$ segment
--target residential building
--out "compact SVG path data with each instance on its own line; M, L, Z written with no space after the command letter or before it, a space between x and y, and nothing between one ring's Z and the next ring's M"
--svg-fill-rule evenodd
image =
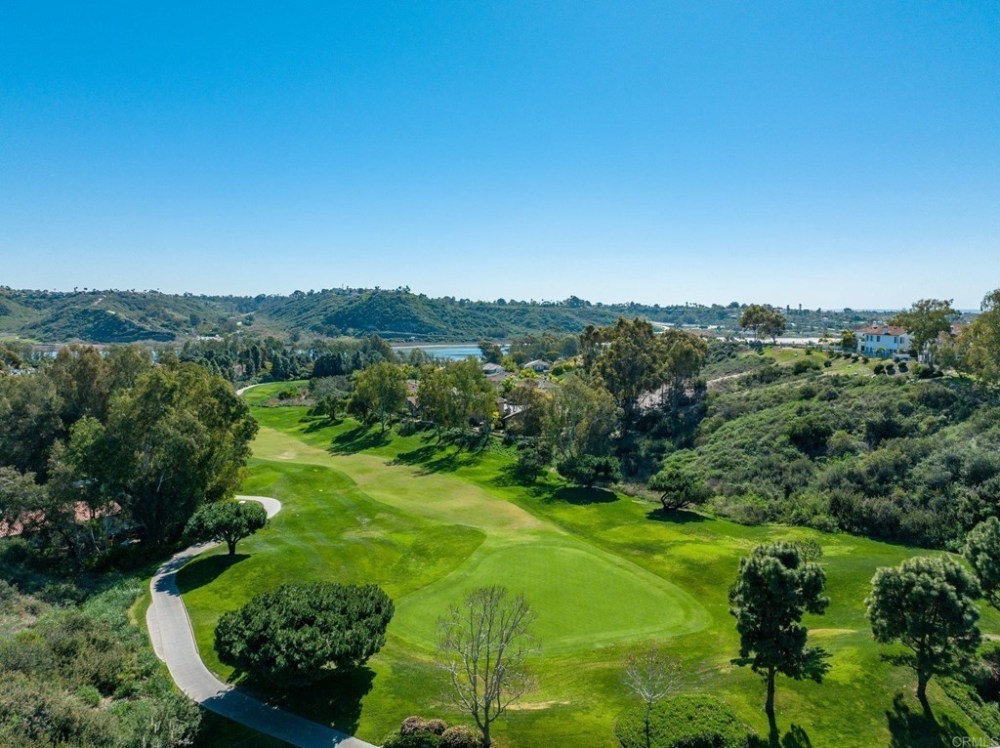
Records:
M904 327L891 325L881 322L876 322L871 325L856 331L857 347L860 354L872 357L891 358L898 358L909 357L912 346L912 341L909 333Z

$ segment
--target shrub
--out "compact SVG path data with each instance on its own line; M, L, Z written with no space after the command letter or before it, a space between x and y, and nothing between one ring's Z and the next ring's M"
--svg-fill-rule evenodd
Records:
M399 732L400 735L410 735L427 731L427 722L422 716L409 716L402 723Z
M429 732L420 732L409 734L392 734L383 740L383 748L439 748L442 744L442 740L440 736Z
M393 604L384 591L376 585L357 586L326 583L309 584L288 584L258 595L240 609L222 615L215 632L215 647L222 661L244 670L257 677L280 684L308 685L336 670L360 666L385 644L385 632L394 612Z
M471 729L463 725L458 725L447 728L441 735L441 748L479 748L481 743L478 734Z
M832 366L832 361L831 359L827 359L823 362L823 366L826 368L831 368Z
M665 699L654 706L650 715L650 728L648 745L652 748L750 748L756 737L746 725L742 723L726 705L712 696L697 694L686 694ZM647 748L644 707L638 706L625 711L616 723L615 734L622 748Z
M794 374L798 375L810 371L817 371L820 367L820 363L814 360L800 359L793 364L792 370Z
M881 375L885 373L886 369L885 365L881 363L877 363L873 368L873 373L876 375Z
M578 457L569 458L558 463L557 468L559 474L571 482L589 488L595 485L605 485L619 481L621 478L619 461L614 457L610 456L599 457L590 455L582 455Z

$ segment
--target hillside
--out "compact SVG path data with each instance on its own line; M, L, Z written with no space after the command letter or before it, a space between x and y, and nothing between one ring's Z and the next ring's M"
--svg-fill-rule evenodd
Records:
M593 303L573 297L560 302L511 301L473 301L451 297L433 298L405 290L339 289L253 297L174 295L151 291L85 291L57 292L0 288L0 336L18 337L45 343L80 341L91 343L172 342L194 336L230 333L249 327L261 334L311 337L358 336L376 333L389 340L466 341L501 339L524 333L545 331L578 332L589 324L606 325L623 315L645 317L655 322L736 331L741 307L735 301L725 306L614 304ZM871 311L787 310L789 334L837 333L885 314Z

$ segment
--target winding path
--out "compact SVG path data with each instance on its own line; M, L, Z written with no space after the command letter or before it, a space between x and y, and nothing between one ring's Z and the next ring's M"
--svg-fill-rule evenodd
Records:
M175 683L186 695L205 708L257 731L302 748L375 748L373 745L259 700L228 684L221 682L209 671L200 658L190 620L176 582L176 573L190 559L219 544L205 543L190 547L176 554L159 568L150 583L152 601L147 612L147 626L156 655L164 661ZM251 496L237 496L240 501L257 501L263 505L269 519L280 511L281 503L274 498Z

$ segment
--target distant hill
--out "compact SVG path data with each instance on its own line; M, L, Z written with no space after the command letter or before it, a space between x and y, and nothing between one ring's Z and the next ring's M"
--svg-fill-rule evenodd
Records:
M297 292L287 296L261 295L253 297L174 295L150 291L95 291L51 292L0 288L0 336L15 336L46 343L78 341L91 343L164 342L180 341L188 337L248 331L281 337L356 336L376 333L385 339L458 342L505 338L531 332L580 332L587 324L606 325L623 315L644 317L659 323L737 331L740 305L658 305L593 303L573 297L561 302L477 301L449 297L432 298L406 290L350 289ZM788 310L789 334L812 335L856 327L886 313L845 310Z

